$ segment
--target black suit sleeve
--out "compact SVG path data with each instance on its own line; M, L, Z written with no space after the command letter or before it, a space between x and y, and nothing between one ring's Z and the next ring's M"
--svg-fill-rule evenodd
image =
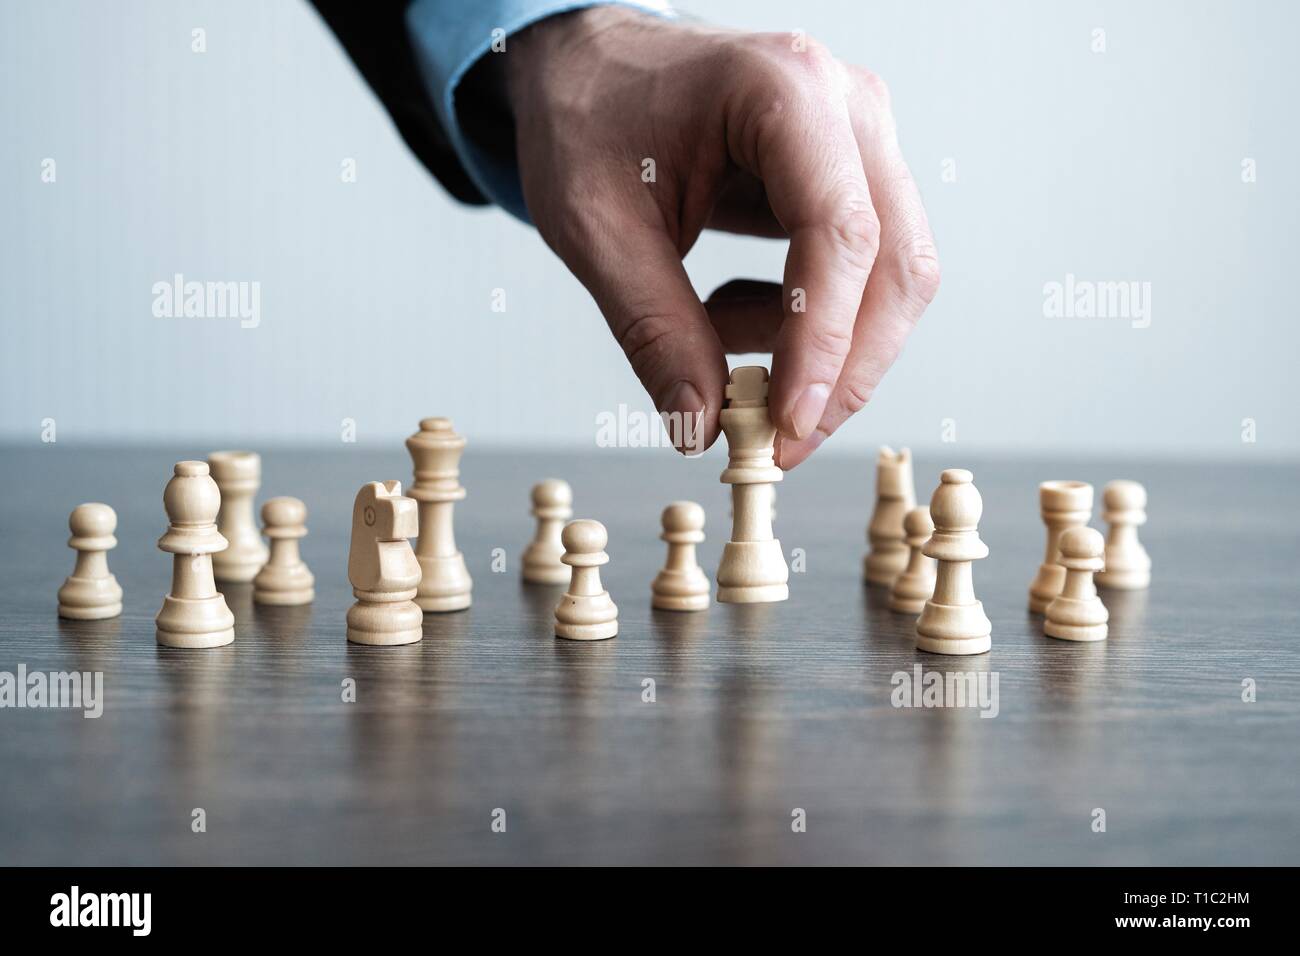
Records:
M410 0L309 0L337 37L359 71L383 103L407 145L454 198L467 204L486 205L489 201L474 184L461 164L431 103L408 39L405 16Z

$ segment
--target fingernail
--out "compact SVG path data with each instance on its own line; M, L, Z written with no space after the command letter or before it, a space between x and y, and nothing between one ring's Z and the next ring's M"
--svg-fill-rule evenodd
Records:
M778 440L778 446L776 450L776 464L784 470L791 470L812 454L827 437L824 432L814 430L810 436L797 442L782 438Z
M830 386L822 383L815 383L805 388L795 403L791 413L791 425L795 438L801 440L810 434L821 420L830 394Z
M702 451L703 431L703 420L705 404L697 389L689 381L681 381L673 387L660 410L661 417L669 438L675 447L684 454L696 454Z

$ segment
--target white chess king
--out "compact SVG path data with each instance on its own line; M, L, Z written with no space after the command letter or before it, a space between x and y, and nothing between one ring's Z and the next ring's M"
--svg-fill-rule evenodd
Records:
M782 601L788 599L788 568L779 542L772 534L772 484L783 479L782 471L773 463L775 431L768 408L768 370L760 365L734 368L724 394L728 403L720 414L720 422L729 444L729 464L720 477L722 482L732 485L733 523L731 538L725 545L717 574L717 601L728 603L760 603Z

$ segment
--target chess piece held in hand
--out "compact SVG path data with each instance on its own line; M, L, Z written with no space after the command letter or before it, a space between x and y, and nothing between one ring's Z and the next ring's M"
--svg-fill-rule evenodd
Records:
M310 604L314 598L314 577L300 556L299 540L307 534L305 505L300 499L288 496L272 498L265 502L261 510L265 536L270 540L270 558L253 580L253 601L261 605L290 606Z
M718 601L728 603L760 603L782 601L788 599L788 569L779 541L772 534L772 484L783 480L783 472L773 463L775 432L768 406L768 370L760 365L735 368L725 389L726 406L720 413L720 424L729 444L729 463L719 480L732 486L733 520L731 539L725 545L717 573Z
M100 503L87 503L76 506L69 518L71 536L67 545L77 551L74 569L58 591L58 616L66 619L85 620L101 620L118 616L122 610L122 589L108 567L107 552L118 544L114 534L117 522L116 514L110 506Z
M925 555L923 548L935 530L928 506L920 506L909 511L904 521L905 542L909 549L908 566L896 577L891 593L890 606L892 610L902 613L918 614L923 610L925 602L933 595L936 576L936 563L934 559Z
M876 502L867 531L869 552L864 559L864 578L867 583L889 587L906 566L909 559L909 551L905 540L904 519L915 506L915 495L911 453L907 447L896 453L886 445L879 449L876 485Z
M1061 592L1065 578L1065 570L1059 563L1060 554L1059 543L1061 537L1068 529L1086 525L1091 517L1094 491L1091 485L1082 481L1052 480L1041 483L1039 487L1040 507L1042 519L1047 528L1046 549L1045 556L1029 589L1029 609L1035 613L1042 613L1050 601Z
M1045 610L1044 632L1047 636L1071 641L1097 641L1107 638L1109 613L1098 596L1093 580L1093 574L1103 568L1104 540L1099 532L1089 527L1075 527L1065 532L1060 539L1061 563L1065 570L1066 576L1062 592L1048 604Z
M422 611L414 601L422 572L408 539L418 534L417 502L402 495L400 481L389 480L364 484L355 498L348 574L357 602L347 611L347 640L353 643L371 645L398 645L418 642L422 637Z
M573 640L602 640L615 637L618 630L617 607L601 584L599 568L610 560L604 549L609 541L606 529L601 523L593 520L575 520L564 526L562 540L565 550L561 560L572 568L571 581L555 610L555 632L557 637Z
M666 507L661 516L662 533L660 537L669 545L666 563L652 582L652 606L664 610L693 611L707 609L710 604L710 583L696 559L696 545L704 540L705 512L698 503L680 500Z
M991 624L974 592L971 562L987 557L990 551L978 535L978 523L982 513L982 499L974 484L972 472L962 469L948 469L941 473L941 483L932 496L929 510L936 530L923 548L924 554L938 561L933 595L925 604L916 625L916 645L919 650L945 655L965 655L985 653L991 649Z
M215 522L221 506L220 492L205 461L178 462L164 492L164 504L170 526L158 542L158 549L173 554L173 579L171 588L156 619L158 644L180 648L211 648L231 643L234 639L234 618L223 596L215 588L212 556L228 547Z
M419 537L415 553L422 572L415 601L425 612L445 612L461 610L470 606L472 583L464 558L455 543L453 511L455 503L465 498L467 492L459 482L459 462L466 444L465 438L454 431L450 420L441 416L420 420L419 431L406 439L406 446L413 460L415 481L408 490L408 496L418 502Z
M1128 480L1116 480L1107 484L1103 492L1103 518L1109 525L1104 554L1105 568L1094 576L1096 585L1103 588L1119 590L1135 590L1149 587L1151 575L1151 559L1139 540L1137 529L1146 522L1147 493L1139 482Z
M535 536L523 552L521 564L523 580L530 583L551 584L568 584L572 571L560 560L565 550L561 540L561 532L564 525L572 516L572 491L567 482L559 479L547 479L533 486L531 493L532 514L537 520Z
M217 519L218 529L229 544L225 550L212 556L215 581L229 583L250 582L268 559L268 550L261 538L254 518L254 498L261 484L261 460L258 454L248 451L218 451L209 454L208 463L211 476L220 491L221 509Z

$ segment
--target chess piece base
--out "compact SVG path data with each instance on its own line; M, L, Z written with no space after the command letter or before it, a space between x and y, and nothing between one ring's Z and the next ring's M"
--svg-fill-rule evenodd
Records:
M101 620L115 617L121 614L123 606L120 601L113 604L94 606L72 606L59 603L58 608L58 616L65 619L76 620Z
M566 565L558 563L554 565L525 565L522 574L522 578L525 582L539 584L569 584L571 576L571 569Z
M1044 632L1046 636L1062 640L1081 642L1101 641L1108 637L1108 625L1104 623L1092 625L1074 625L1057 623L1049 620L1044 622Z
M585 624L568 623L557 621L555 625L555 633L557 638L578 641L588 641L603 640L615 637L618 631L618 622L616 618L610 621Z
M156 619L156 642L165 646L183 648L206 648L222 646L234 642L234 618L221 593L210 597L195 599L185 599L167 595Z
M924 608L926 602L926 598L907 598L899 596L891 596L889 605L891 610L902 613L913 614L919 614Z
M1150 570L1118 570L1097 572L1094 576L1094 583L1099 587L1114 590L1138 590L1148 588L1150 584Z
M1065 568L1057 564L1041 564L1029 591L1029 608L1032 613L1042 614L1050 602L1062 592L1065 579Z
M916 646L918 650L945 655L969 655L987 653L991 648L991 623L983 611L982 603L978 601L968 605L942 605L930 600L925 603L916 626Z
M748 587L727 587L719 586L716 599L721 603L735 603L739 604L779 602L787 600L789 595L788 586L784 584L774 584Z
M424 611L440 613L456 611L468 608L472 602L472 583L462 554L458 552L450 556L423 556L416 554L421 571L421 579L414 602Z
M253 601L257 604L269 606L297 606L313 603L315 594L313 587L290 590L262 590L255 587L253 593Z
M422 611L413 601L368 604L356 603L347 611L347 640L355 644L385 646L415 643L422 639Z
M901 546L898 550L872 552L864 557L864 581L869 584L890 587L907 566L908 550L906 546Z
M693 611L706 610L712 602L708 592L700 594L682 595L672 595L655 593L652 597L652 607L663 610L678 611Z

